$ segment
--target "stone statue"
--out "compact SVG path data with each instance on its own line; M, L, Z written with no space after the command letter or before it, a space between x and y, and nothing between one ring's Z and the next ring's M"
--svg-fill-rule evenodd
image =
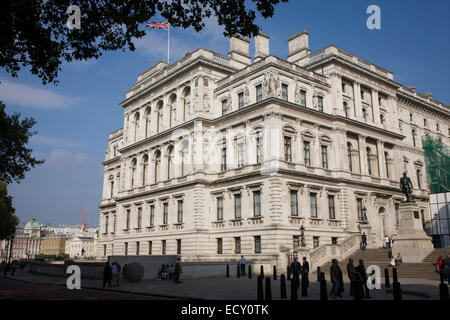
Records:
M295 92L295 101L296 103L300 103L301 98L300 95L300 91L298 83L296 83Z
M405 195L406 197L406 202L411 202L411 196L413 188L412 182L411 181L409 177L407 177L407 173L405 172L404 171L403 176L400 180L400 187Z
M244 104L247 105L249 104L249 91L248 86L245 87L244 100Z
M232 110L232 99L230 91L228 94L227 101L227 112L231 112Z
M203 111L205 112L209 112L210 110L210 106L209 99L208 95L204 94L203 97Z

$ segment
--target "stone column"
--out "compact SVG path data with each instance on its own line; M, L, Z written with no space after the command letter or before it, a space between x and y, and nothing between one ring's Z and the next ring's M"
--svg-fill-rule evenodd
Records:
M363 175L368 175L367 168L367 159L366 152L367 154L366 147L366 140L365 142L366 137L358 134L359 159L360 161L360 173Z
M383 141L379 140L377 140L377 145L378 159L379 177L385 179L383 178L387 178L386 171L385 163L386 163L385 159Z
M158 115L157 104L158 103L154 102L152 104L150 116L151 123L150 126L150 131L151 135L153 135L158 132L158 126L157 128L158 122Z
M354 100L354 104L356 120L360 121L364 121L362 113L362 108L360 88L360 84L356 82L353 82L353 88Z
M182 89L184 88L178 87L176 93L177 97L175 105L176 105L176 122L177 124L181 124L183 121L183 104Z
M337 74L338 73L336 73L331 74L332 89L333 87L331 98L331 103L328 104L334 108L331 111L332 114L338 115L345 116L345 113L343 109L342 83L341 75Z
M373 89L372 88L372 93L371 95L372 99L373 117L374 117L373 121L376 126L381 127L382 127L382 125L380 119L380 112L378 96L378 91Z

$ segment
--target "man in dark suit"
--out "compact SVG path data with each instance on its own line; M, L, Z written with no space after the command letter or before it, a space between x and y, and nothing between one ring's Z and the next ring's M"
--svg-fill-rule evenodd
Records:
M291 273L292 277L291 281L294 281L295 285L295 288L298 290L300 282L300 275L302 272L302 267L297 257L294 257L294 260L291 265Z
M306 257L303 257L302 274L302 282L303 280L307 288L309 287L309 273L310 271L309 262L308 262Z
M356 277L358 274L356 271L356 269L353 263L353 259L350 258L348 261L347 268L347 272L350 282L350 296L353 296L354 294L354 288Z

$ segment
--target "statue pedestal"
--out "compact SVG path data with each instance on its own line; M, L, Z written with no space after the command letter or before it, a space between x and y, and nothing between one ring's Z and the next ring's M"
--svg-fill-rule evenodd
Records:
M395 257L399 252L403 258L403 262L412 263L422 262L424 258L434 250L431 237L427 236L423 229L423 228L420 216L420 209L415 202L404 202L400 204L399 211L399 227L397 235L393 237L392 253Z

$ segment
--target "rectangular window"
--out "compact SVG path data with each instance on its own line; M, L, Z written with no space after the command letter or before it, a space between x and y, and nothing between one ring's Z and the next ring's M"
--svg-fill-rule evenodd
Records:
M282 99L287 101L288 99L288 85L286 84L282 84Z
M254 237L255 249L255 253L261 253L261 236L256 236Z
M164 225L168 224L168 203L164 203L163 206L163 223Z
M219 221L223 220L223 197L218 197L217 200L217 220Z
M107 248L106 245L103 245L103 255L106 256L106 252Z
M298 249L300 245L300 241L299 236L293 236L293 248L294 252L298 251Z
M319 238L318 236L314 236L313 239L313 248L318 248L320 244L319 242Z
M142 227L142 208L138 208L137 224L137 227L140 228Z
M322 166L324 169L328 169L328 161L327 146L321 146L322 162Z
M319 96L318 97L318 110L322 112L323 112L323 97Z
M284 137L284 145L285 161L290 162L292 162L292 154L291 137Z
M240 237L236 237L234 238L235 242L235 254L240 254L241 252L241 239Z
M227 109L228 101L226 100L222 100L222 115L226 115L227 113Z
M302 106L306 106L306 91L304 90L300 90L300 105Z
M181 239L177 239L177 254L181 254Z
M139 255L140 243L138 242L136 242L136 255Z
M225 171L227 167L227 161L226 156L227 158L226 152L226 148L222 148L221 153L221 171Z
M217 254L222 254L223 252L223 239L221 238L217 238Z
M244 93L242 92L241 91L238 95L238 101L239 109L244 107Z
M166 253L166 240L162 240L161 242L162 246L161 245L162 251L162 255L165 255Z
M304 154L304 161L305 165L311 166L310 155L310 142L306 141L305 140L303 146L305 147L303 148Z
M126 211L126 229L129 229L130 227L130 211L128 208Z
M254 191L253 193L254 211L254 216L257 217L261 216L261 195L260 191Z
M263 138L261 137L257 137L256 140L256 146L257 148L256 153L256 157L257 157L256 161L258 164L262 163L263 159Z
M291 211L290 209L291 215L292 216L298 216L298 199L297 194L299 193L295 190L291 190L290 193L290 205Z
M153 206L152 204L150 207L150 226L154 226L155 209L155 208L154 204Z
M128 255L128 244L129 243L125 242L125 247L124 252L125 250L124 254L125 256Z
M260 102L262 99L262 85L260 84L256 86L256 102Z
M148 241L148 254L151 255L152 255L152 241Z
M105 233L108 233L109 220L109 216L107 215L105 215Z
M362 211L362 200L361 198L357 198L357 208L358 220L361 221L363 220Z
M329 217L331 219L335 219L335 210L334 195L329 195L328 198Z
M243 167L244 165L244 144L243 142L238 144L238 167Z
M182 223L183 221L183 200L179 200L178 203L178 223Z
M241 194L236 194L234 195L235 205L235 219L240 219L241 217Z
M336 237L332 237L331 240L331 244L333 245L337 245L338 238Z
M317 194L315 193L310 193L310 207L311 217L316 218L318 217L317 212Z

